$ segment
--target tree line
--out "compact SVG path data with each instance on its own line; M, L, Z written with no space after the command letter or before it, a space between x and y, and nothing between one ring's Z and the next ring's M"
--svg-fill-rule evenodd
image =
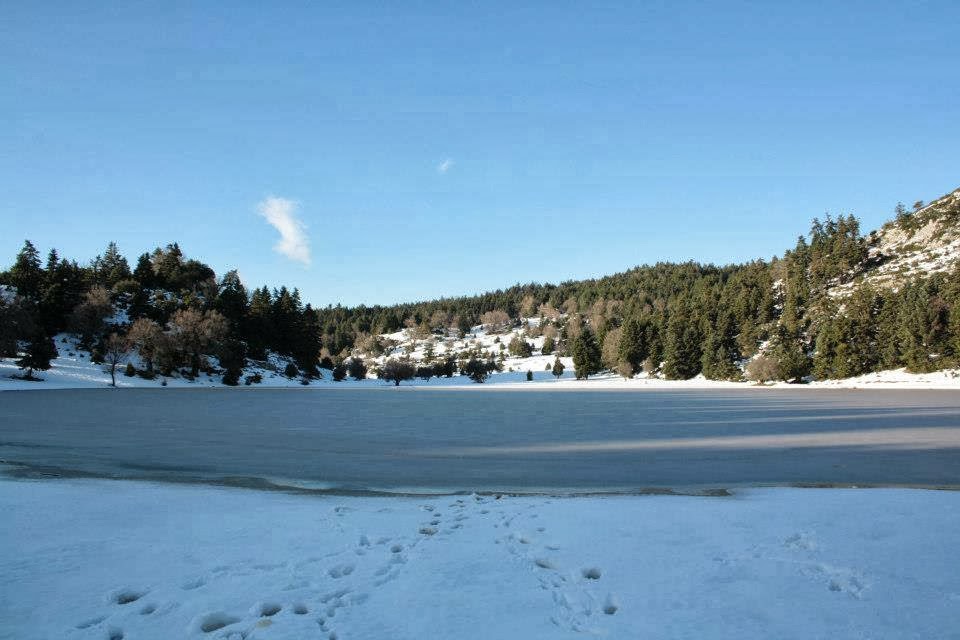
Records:
M551 284L524 284L479 295L393 305L311 307L294 287L247 289L234 270L219 278L207 264L185 256L176 242L137 256L133 269L114 243L88 264L81 265L50 250L44 262L33 243L27 240L9 268L0 275L0 357L19 357L28 375L56 354L51 336L70 330L100 361L118 350L120 341L138 353L144 365L137 375L197 375L214 356L227 384L237 384L247 358L262 361L272 352L290 360L296 375L308 380L327 368L338 380L357 373L364 356L379 356L386 350L381 336L405 328L418 337L465 335L478 323L495 332L520 327L529 319L537 319L523 335L544 338L542 354L572 356L578 378L608 369L629 377L643 371L674 378L742 379L745 371L752 379L800 381L807 377L840 378L897 367L924 372L960 364L960 271L909 278L896 287L871 288L858 280L872 265L867 242L854 215L813 220L810 231L782 256L735 265L656 263L602 278ZM481 354L460 358L455 369L480 380L494 368ZM907 230L920 224L899 205L893 224ZM514 340L508 349L512 355L529 356L533 348L524 340ZM452 368L440 361L428 363L443 375ZM956 204L944 216L956 223ZM418 371L402 367L403 375L416 376ZM842 285L850 285L846 294L836 295Z

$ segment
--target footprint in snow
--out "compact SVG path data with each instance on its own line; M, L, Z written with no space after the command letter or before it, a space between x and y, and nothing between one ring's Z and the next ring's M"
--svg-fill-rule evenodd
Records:
M328 574L331 578L338 579L348 576L353 573L355 566L352 564L343 564L332 567L328 570Z
M148 592L124 588L122 588L110 593L108 597L109 602L119 605L126 605L135 602L144 596Z
M589 567L581 570L581 574L585 579L594 580L599 580L601 576L601 570L596 567Z

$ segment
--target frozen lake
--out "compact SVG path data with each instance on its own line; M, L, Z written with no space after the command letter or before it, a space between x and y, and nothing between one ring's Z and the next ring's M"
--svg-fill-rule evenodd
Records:
M945 391L717 390L649 391L533 391L385 389L130 389L21 391L0 393L0 459L42 471L144 479L253 481L257 479L325 488L400 491L622 491L668 487L680 489L775 483L815 483L960 486L960 393Z

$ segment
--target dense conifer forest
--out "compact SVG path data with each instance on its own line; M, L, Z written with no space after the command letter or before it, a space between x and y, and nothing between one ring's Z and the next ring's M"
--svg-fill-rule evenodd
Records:
M780 257L734 265L656 263L597 279L548 284L525 284L482 294L395 305L315 308L286 286L248 290L233 270L219 276L199 259L188 257L175 242L128 260L112 241L90 264L81 264L49 248L45 257L29 239L0 278L0 357L17 358L26 378L47 367L57 351L52 336L67 331L100 362L117 365L124 350L137 352L141 365L135 373L147 377L179 371L188 377L214 365L226 384L238 384L247 360L262 361L272 353L288 358L290 373L308 380L328 369L335 379L366 376L364 358L384 353L383 335L406 328L421 336L463 334L479 323L494 331L520 326L529 318L541 319L530 331L546 337L542 353L572 356L579 378L607 369L629 377L643 370L670 378L785 380L844 378L878 370L905 367L915 373L960 366L960 268L955 259L946 269L901 268L896 278L872 279L892 257L872 249L882 240L877 231L865 237L855 216L815 218L808 232ZM926 207L918 202L910 212L900 204L883 232L910 238L923 229L936 231L900 248L914 252L959 230L960 190ZM446 357L404 369L402 376L411 377L427 366L453 376L457 359ZM492 366L462 354L459 370L482 381ZM509 353L529 353L528 343L512 340ZM397 376L395 362L383 377Z

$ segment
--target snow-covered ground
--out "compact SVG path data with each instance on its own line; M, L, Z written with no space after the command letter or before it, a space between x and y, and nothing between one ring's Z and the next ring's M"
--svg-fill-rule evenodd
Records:
M628 380L612 373L596 375L587 380L575 380L572 357L559 358L566 368L559 380L548 370L557 356L541 354L544 337L525 337L526 326L512 328L502 333L489 333L479 325L463 338L433 336L417 340L408 329L381 336L396 345L380 356L366 359L372 366L381 365L390 357L408 357L417 362L426 359L428 342L432 345L435 357L477 349L486 357L496 357L516 335L534 346L534 353L528 357L509 356L504 350L503 371L492 373L483 385L477 385L466 377L416 379L403 382L403 386L456 387L485 387L494 385L514 389L652 389L757 388L753 383L708 380L701 375L689 380L667 380L641 373ZM34 372L44 382L33 382L16 379L23 373L12 358L0 359L0 390L54 388L101 388L111 383L106 365L91 363L89 352L79 349L72 334L62 333L54 337L58 352L50 370ZM815 381L807 385L769 384L768 387L803 389L819 388L960 389L960 370L946 370L925 374L912 374L902 368L841 380ZM223 387L220 375L201 374L195 381L178 376L149 379L124 376L125 363L117 367L117 387ZM265 366L249 361L242 377L258 374L263 378L258 387L303 387L300 377L288 378L282 373L289 360L272 354ZM393 384L373 378L372 371L367 380L357 381L349 378L340 382L333 382L330 371L322 371L324 378L309 381L309 386L389 386ZM143 367L135 353L127 359L138 367ZM534 328L540 321L536 318L528 318L523 321ZM528 370L533 374L533 381L525 380Z
M749 382L710 381L700 376L690 380L666 380L641 374L629 380L613 374L601 374L585 380L575 380L572 359L568 357L560 358L567 369L559 380L544 368L554 362L554 356L535 355L528 358L505 358L503 373L492 373L484 385L477 385L464 376L404 381L402 386L429 387L487 388L494 386L501 388L539 390L592 390L740 388L760 388ZM109 384L110 377L104 366L91 363L88 353L77 349L74 340L65 333L55 337L59 352L50 370L34 373L44 382L29 382L12 377L23 374L12 359L0 359L0 390L71 388L103 388ZM831 388L960 389L960 370L946 370L925 374L914 374L898 369L841 380L816 381L806 385L772 384L767 387L799 389ZM194 381L180 377L158 378L151 380L123 376L124 364L117 371L117 387L159 387L165 382L168 387L223 387L220 376L202 374ZM302 387L301 378L286 378L282 373L285 362L275 357L269 368L252 365L245 369L244 375L259 373L263 380L255 387ZM310 381L310 386L371 387L393 386L387 382L370 378L359 382L349 379L336 383L325 370L323 379ZM493 345L493 337L480 334L484 345ZM526 381L527 370L533 373L533 382Z
M0 637L20 640L65 639L275 638L279 639L574 638L956 638L960 624L960 574L957 570L960 492L897 489L749 489L729 497L639 496L573 498L468 496L368 498L284 494L235 489L98 480L18 481L0 481L0 573L6 586L0 602Z
M14 358L0 359L0 390L58 388L102 388L109 385L111 379L107 365L91 363L89 352L77 348L76 341L70 334L62 333L55 336L54 341L58 350L58 356L51 361L51 368L46 371L35 371L33 375L43 382L21 380L14 377L23 375ZM167 377L158 376L151 381L138 377L128 377L124 375L125 363L117 366L116 379L117 387L158 387L162 386L194 388L199 387L223 387L220 374L211 376L203 373L194 381L177 376ZM252 366L245 368L245 375L259 373L263 378L262 386L279 387L301 387L300 378L287 378L281 374L284 364L275 363L274 369ZM136 366L142 366L136 355L132 354L128 359Z

